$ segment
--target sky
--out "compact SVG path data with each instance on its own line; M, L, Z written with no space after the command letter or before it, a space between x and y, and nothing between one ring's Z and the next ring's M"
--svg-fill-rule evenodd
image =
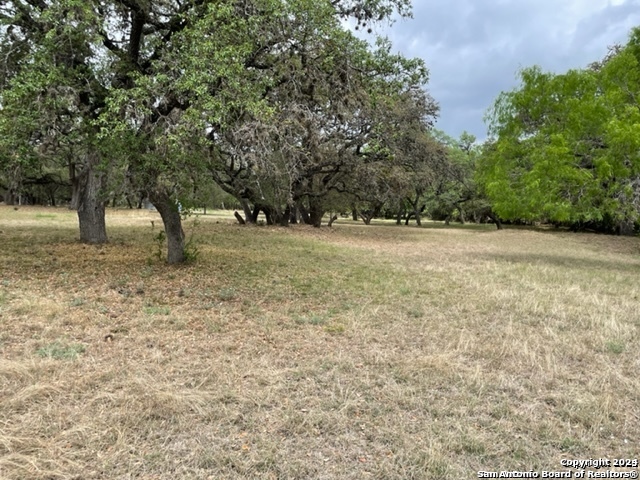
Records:
M511 91L519 85L518 70L538 64L545 71L562 73L572 68L582 68L604 57L609 47L617 43L625 44L632 26L640 26L640 0L413 0L413 19L400 19L388 28L379 28L377 33L384 34L392 40L395 49L406 56L423 58L430 72L428 91L440 105L440 117L435 127L457 138L464 130L472 133L481 141L487 137L483 116L501 91Z

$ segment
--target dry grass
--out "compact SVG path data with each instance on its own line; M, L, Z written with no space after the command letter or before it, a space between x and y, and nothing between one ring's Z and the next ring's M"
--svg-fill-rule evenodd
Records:
M0 479L364 479L474 479L478 470L561 470L561 458L636 458L640 449L640 310L640 239L524 230L494 231L488 227L418 229L383 225L367 227L340 220L333 229L240 227L220 215L202 217L196 235L201 256L196 264L175 269L154 258L160 217L150 212L109 211L110 244L101 248L78 244L75 215L62 209L0 207Z

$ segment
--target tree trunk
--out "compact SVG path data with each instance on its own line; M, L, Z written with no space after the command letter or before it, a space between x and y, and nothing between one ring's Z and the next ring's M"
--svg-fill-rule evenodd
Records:
M73 191L71 208L77 210L79 222L80 238L81 242L92 244L105 244L108 240L106 231L105 212L105 204L100 197L105 181L105 174L98 170L99 157L95 154L90 154L83 169L78 175L73 174L72 179Z
M247 222L250 223L256 224L258 221L259 214L261 209L260 206L256 205L255 205L252 212L250 217L250 221Z
M163 191L152 191L149 195L149 199L160 214L162 218L167 239L168 252L166 261L170 264L177 264L186 262L185 245L185 237L181 222L181 216L177 204L164 189Z
M309 213L306 208L302 203L298 203L298 210L303 223L308 225L312 224L311 219Z
M314 227L319 228L321 225L322 219L324 215L324 210L320 206L320 205L312 201L310 205L309 218L310 222Z
M412 207L409 211L404 212L406 213L405 220L405 226L408 226L411 219L415 216L417 211L417 207L414 207L416 206L412 204L411 203Z
M289 221L290 224L294 225L298 223L298 214L299 216L297 204L294 204L291 208L290 210Z
M374 212L370 210L368 211L362 211L361 210L360 215L365 225L370 225L370 223L374 216Z
M16 197L15 193L12 189L8 189L5 195L4 200L6 205L10 205L12 206L16 204Z
M500 220L497 215L495 215L491 210L488 215L494 222L496 224L497 230L502 230L502 224Z
M6 205L18 205L20 201L21 182L16 178L9 178L8 183L7 190L5 194L4 201ZM19 168L15 173L15 177L21 177L21 171Z
M255 217L250 207L249 203L247 199L241 198L240 202L242 206L245 218L245 222L247 223L251 223L255 224L257 220L257 213Z
M421 213L419 209L417 207L415 210L415 217L417 225L417 226L421 226Z
M267 225L270 226L274 225L276 222L274 218L273 208L266 206L262 206L260 207L263 212L264 213Z
M403 209L399 209L396 216L396 225L401 225L402 219L404 213Z
M279 220L279 225L284 227L288 227L291 215L292 210L290 205L287 205L283 214L280 215Z
M236 211L234 211L234 215L237 220L238 221L240 225L245 225L246 223L242 216Z
M414 216L417 224L417 226L421 226L421 215L422 209L419 208L420 196L421 195L416 195L416 196L415 200L410 200L411 205L413 210L413 212L411 216Z
M352 219L353 221L357 221L359 220L358 216L358 212L356 208L353 208L351 214L352 212Z
M623 236L631 236L635 235L635 230L633 222L627 220L625 221L620 221L616 229L617 230L617 234Z

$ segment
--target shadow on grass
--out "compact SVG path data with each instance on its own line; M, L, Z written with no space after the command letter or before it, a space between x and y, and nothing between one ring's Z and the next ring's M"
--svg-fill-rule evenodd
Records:
M487 223L482 224L468 223L462 224L457 222L453 222L448 225L443 221L422 220L422 225L418 226L415 221L411 221L408 225L404 225L404 220L401 224L397 224L395 220L391 219L373 219L370 225L366 225L361 221L354 221L350 219L340 219L333 224L343 226L353 226L365 228L370 227L393 227L399 229L445 229L468 230L478 231L497 230L495 224Z

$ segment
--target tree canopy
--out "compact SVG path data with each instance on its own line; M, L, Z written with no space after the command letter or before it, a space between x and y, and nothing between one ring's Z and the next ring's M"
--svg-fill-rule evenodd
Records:
M640 115L636 100L640 87L640 29L633 30L627 45L614 48L606 58L587 67L553 75L535 66L521 70L521 87L500 95L488 115L490 137L482 147L466 132L457 140L433 129L440 107L425 89L430 75L423 61L398 55L386 37L371 43L355 37L344 22L363 28L412 14L409 0L8 0L0 6L0 182L8 204L29 195L51 203L66 202L78 211L81 241L106 243L105 203L132 205L148 198L162 216L168 243L168 262L179 263L186 259L181 209L223 192L243 211L242 222L255 223L261 213L269 224L307 223L319 227L326 212L354 211L367 223L379 215L420 222L423 215L440 220L477 220L548 221L559 224L630 233L640 218Z
M587 226L610 231L630 231L640 216L640 112L636 101L640 90L640 30L634 29L626 46L613 49L605 59L586 68L558 74L543 72L538 66L521 70L521 88L500 95L488 116L491 136L478 172L479 179L498 214L505 219L532 221L547 221L579 227Z
M428 73L422 62L393 54L390 42L381 38L375 48L351 34L342 22L352 18L360 28L391 19L393 15L411 16L408 0L245 0L241 1L107 0L11 0L0 6L1 46L5 61L1 68L0 165L9 196L17 194L31 178L52 170L66 173L73 189L71 203L79 212L81 240L99 244L107 239L104 218L104 202L119 195L147 196L162 214L169 241L169 261L184 261L184 242L177 205L188 203L192 193L213 180L242 203L248 221L253 219L262 210L270 221L286 223L296 215L318 226L327 207L326 198L336 192L345 193L359 164L380 159L382 133L376 123L401 97L423 91ZM435 103L428 97L420 116L429 125L436 112Z

